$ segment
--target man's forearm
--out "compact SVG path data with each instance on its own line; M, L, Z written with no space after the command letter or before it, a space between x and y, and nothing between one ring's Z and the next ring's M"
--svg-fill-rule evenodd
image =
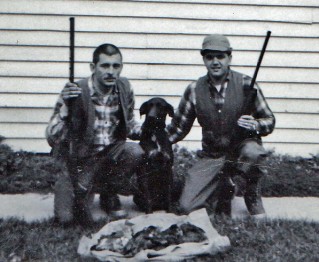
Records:
M173 119L170 125L168 125L166 129L168 133L170 142L173 144L178 142L182 140L190 131L192 127L193 123L195 119L195 116L191 115L193 116L188 115L187 117L177 117Z
M46 129L46 137L48 142L51 147L58 144L63 140L66 138L66 123L62 119L58 119L60 118L59 115L56 115L50 122L47 128Z
M182 97L177 110L174 115L171 124L166 128L169 135L169 139L171 143L176 143L182 140L190 131L194 122L196 117L195 106L195 90L196 82L192 82L186 89Z
M258 90L255 104L256 108L256 113L252 116L254 116L258 123L259 134L262 136L265 136L269 134L274 130L275 124L275 117L273 113L269 107L267 102L260 88L258 86Z
M55 108L53 116L52 116L46 129L46 137L48 142L50 146L53 146L60 143L60 142L66 138L66 130L67 126L66 121L67 121L68 111L66 106L60 96L59 98Z
M275 118L274 116L270 116L272 117L262 118L257 119L258 125L258 132L261 136L265 136L273 132L275 125Z

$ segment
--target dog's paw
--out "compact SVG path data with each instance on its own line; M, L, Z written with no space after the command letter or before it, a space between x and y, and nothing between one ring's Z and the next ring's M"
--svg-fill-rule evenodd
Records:
M157 149L152 149L154 150L149 151L148 156L150 159L154 159L158 157L159 156L161 152Z
M149 151L148 157L151 162L159 164L166 164L172 161L170 160L172 159L169 153L161 151L157 149L156 149Z
M167 153L167 152L163 152L165 153L161 153L163 154L163 158L165 162L171 161L171 157L170 154Z

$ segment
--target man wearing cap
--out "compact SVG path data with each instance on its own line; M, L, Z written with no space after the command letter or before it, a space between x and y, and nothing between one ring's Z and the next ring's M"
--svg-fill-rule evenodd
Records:
M167 128L172 144L182 140L189 132L196 118L202 129L202 150L198 151L199 160L187 173L185 179L185 185L179 202L181 212L188 213L196 209L204 207L217 213L231 214L231 200L234 196L235 186L231 178L235 175L240 175L246 180L246 186L244 198L249 213L253 216L261 216L265 214L260 193L260 179L263 175L262 162L267 154L262 145L261 137L269 134L273 131L275 124L275 118L257 84L250 88L251 79L249 76L239 73L230 69L232 54L232 49L227 38L223 35L215 34L205 37L202 45L201 54L208 72L186 88L172 122Z

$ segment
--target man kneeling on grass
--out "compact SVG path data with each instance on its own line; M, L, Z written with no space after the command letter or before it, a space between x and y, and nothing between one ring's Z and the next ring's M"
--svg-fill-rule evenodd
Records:
M260 179L263 175L263 170L259 167L266 154L266 152L262 145L261 137L269 134L274 130L275 119L258 85L250 86L251 78L243 74L230 70L232 48L227 38L222 35L210 35L204 39L201 52L208 73L188 86L171 123L168 127L171 142L175 143L183 139L189 132L196 117L202 129L202 150L199 155L201 159L188 171L180 202L181 211L187 213L195 209L203 207L212 208L217 213L231 214L231 202L234 192L234 185L231 177L240 173L246 181L246 190L244 196L245 202L251 215L260 215L265 213L260 194Z
M54 155L66 163L66 172L58 178L55 187L55 216L62 223L69 223L75 220L83 225L92 225L92 217L89 207L90 197L94 191L93 187L97 186L100 190L100 207L113 217L118 218L126 216L126 212L122 208L117 194L127 190L131 185L133 172L141 172L139 167L143 162L144 152L138 143L126 142L126 138L139 139L140 127L134 119L134 94L128 79L119 76L123 67L121 51L113 44L103 44L95 49L93 56L93 61L90 65L92 75L75 83L67 83L63 89L58 100L46 131L46 136Z

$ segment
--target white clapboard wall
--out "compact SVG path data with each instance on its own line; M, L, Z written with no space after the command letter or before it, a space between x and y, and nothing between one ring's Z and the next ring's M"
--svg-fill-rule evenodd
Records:
M277 119L276 130L264 139L265 146L269 149L275 149L276 153L306 156L319 153L319 2L315 0L230 0L218 1L208 0L88 1L71 1L1 0L0 8L0 133L13 148L36 152L49 152L50 148L45 140L44 133L58 94L68 79L69 39L69 17L74 16L76 29L75 42L75 74L77 79L90 75L89 65L94 47L108 41L122 48L125 63L123 74L131 80L136 94L136 110L147 99L154 96L162 96L176 107L184 90L189 83L206 73L199 51L204 36L211 33L221 33L228 36L233 47L233 69L252 76L267 30L273 32L257 79ZM201 130L196 121L191 132L180 145L194 149L200 148Z

